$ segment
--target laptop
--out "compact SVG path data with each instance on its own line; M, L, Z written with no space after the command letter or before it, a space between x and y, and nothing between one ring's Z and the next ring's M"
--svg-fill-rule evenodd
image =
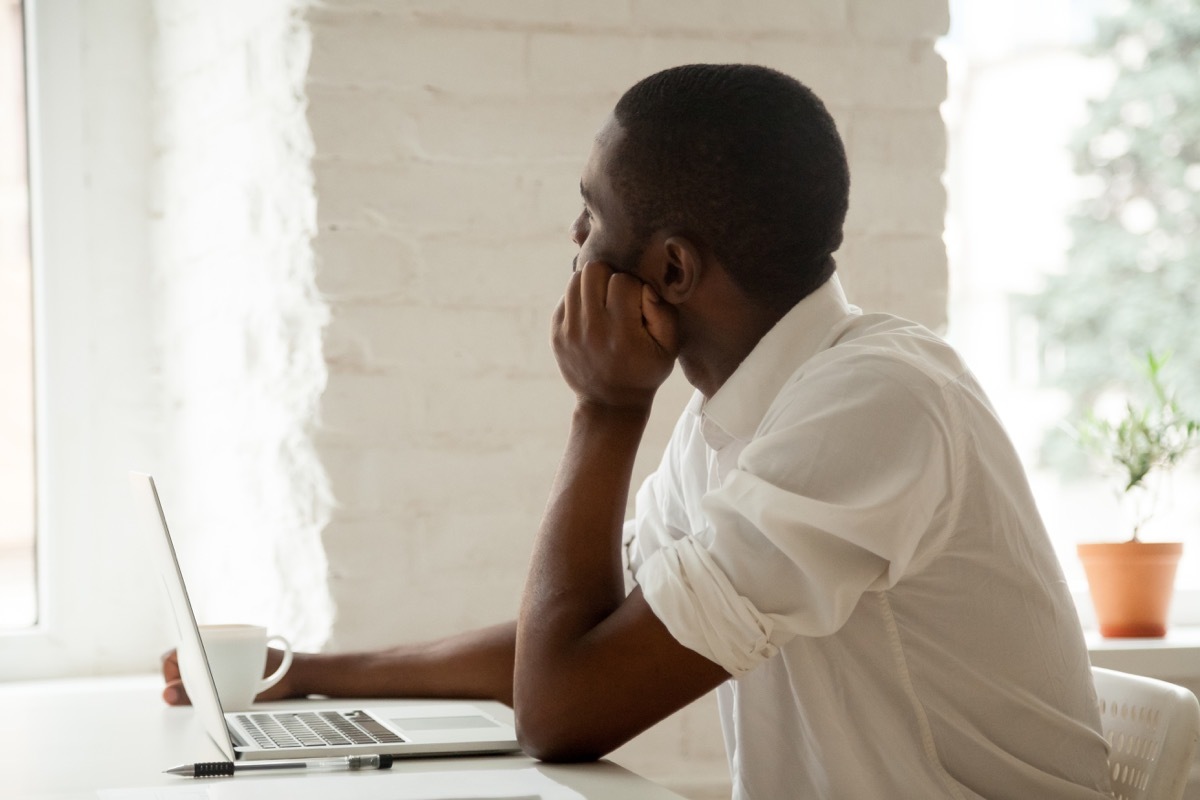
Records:
M503 753L519 751L514 728L467 701L373 702L349 706L311 701L283 710L264 708L239 713L223 712L153 476L132 471L129 476L138 522L153 546L178 633L177 651L182 673L196 677L187 687L193 705L211 739L229 761L245 760L302 759L383 753L396 757L414 757Z

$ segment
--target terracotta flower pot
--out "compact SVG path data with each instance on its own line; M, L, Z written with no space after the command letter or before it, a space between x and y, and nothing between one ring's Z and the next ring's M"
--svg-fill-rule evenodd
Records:
M1077 551L1084 566L1101 633L1104 637L1163 637L1166 632L1166 621L1174 586L1176 570L1182 551L1182 542L1120 542L1077 544Z

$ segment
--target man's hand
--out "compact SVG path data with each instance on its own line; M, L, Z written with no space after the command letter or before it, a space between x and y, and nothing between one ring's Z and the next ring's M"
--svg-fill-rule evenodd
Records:
M163 676L165 684L162 695L164 700L171 705L189 705L190 701L182 680L176 650L172 649L163 655L161 659ZM256 697L255 702L284 699L303 696L289 679L293 677L291 669L277 684ZM283 651L269 647L264 676L271 674L282 661ZM300 653L295 657L300 659Z
M678 350L678 339L675 311L658 297L652 289L632 275L617 272L602 262L591 262L572 274L564 295L554 314L552 338L555 355L564 378L582 403L621 408L629 407L648 409L658 388L671 373Z
M257 697L260 702L317 695L332 697L420 697L489 699L512 705L515 635L515 621L459 634L434 641L414 643L381 650L345 653L296 653L291 668L280 682ZM190 702L182 683L176 651L172 650L162 656L162 670L165 683L163 698L169 705L184 705ZM282 661L282 651L269 648L265 673L270 675Z

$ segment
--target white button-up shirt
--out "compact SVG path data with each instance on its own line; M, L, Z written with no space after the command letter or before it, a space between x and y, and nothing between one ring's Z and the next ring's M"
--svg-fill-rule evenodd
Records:
M913 798L1096 798L1108 796L1107 747L1101 735L1086 649L1074 606L1013 447L979 386L951 348L925 328L890 315L863 313L847 304L836 276L790 311L762 340L710 401L697 394L678 423L660 466L637 494L635 519L626 524L626 559L651 608L678 641L722 666L735 677L717 691L736 798L747 800Z

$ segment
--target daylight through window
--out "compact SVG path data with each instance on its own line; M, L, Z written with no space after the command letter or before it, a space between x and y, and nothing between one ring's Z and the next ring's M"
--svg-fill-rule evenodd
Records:
M1194 45L1200 2L1155 3L1144 0L1015 0L1011 4L954 0L951 32L939 46L948 64L950 90L945 110L949 139L947 244L951 268L950 339L963 351L1013 435L1067 576L1077 591L1085 588L1076 542L1128 539L1137 513L1119 500L1121 476L1103 469L1068 432L1087 410L1107 417L1105 402L1117 413L1148 384L1139 372L1149 351L1174 354L1163 373L1190 415L1200 414L1200 283L1195 279L1200 258L1200 111L1200 53ZM1200 548L1195 545L1200 511L1199 457L1197 453L1164 487L1154 516L1141 532L1147 540L1187 540L1176 589L1200 590Z
M19 0L0 0L0 629L28 627L37 621L35 570L35 486L32 279L30 244L23 7Z

